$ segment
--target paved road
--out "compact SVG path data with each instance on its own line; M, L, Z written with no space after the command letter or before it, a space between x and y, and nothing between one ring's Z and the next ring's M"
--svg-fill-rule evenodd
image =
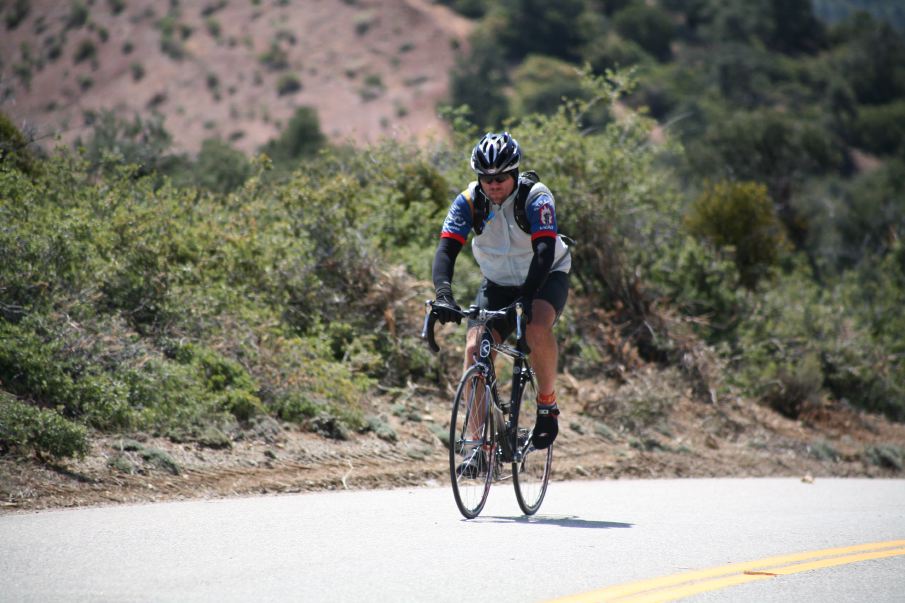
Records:
M389 491L325 493L14 514L0 517L0 601L483 601L523 603L598 592L575 601L611 600L602 588L783 555L905 539L905 480L818 480L810 485L794 479L719 479L553 483L538 517L521 517L509 486L495 485L482 516L472 521L461 520L447 487ZM890 556L838 565L785 575L732 572L757 582L711 590L694 596L689 601L862 601L905 602L905 542L866 548Z

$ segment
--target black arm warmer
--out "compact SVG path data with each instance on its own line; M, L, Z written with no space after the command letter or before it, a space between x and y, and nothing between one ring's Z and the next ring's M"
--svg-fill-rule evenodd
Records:
M556 238L550 237L544 237L533 240L534 255L525 281L522 286L521 290L522 296L529 298L533 298L546 280L551 270L555 256L555 250Z
M436 291L443 289L451 293L451 286L454 270L455 261L458 254L463 247L462 243L451 238L441 238L436 251L432 267L432 278Z

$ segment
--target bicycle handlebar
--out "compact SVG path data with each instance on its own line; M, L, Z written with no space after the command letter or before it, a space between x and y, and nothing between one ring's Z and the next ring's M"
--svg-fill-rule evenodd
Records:
M516 338L520 341L523 336L523 304L518 301L500 310L492 310L482 309L475 305L471 305L466 311L429 300L425 302L426 312L421 337L427 341L429 348L435 353L439 352L439 346L435 341L434 330L437 319L437 315L433 310L436 305L460 314L462 317L485 324L496 318L506 318L511 310L516 310Z

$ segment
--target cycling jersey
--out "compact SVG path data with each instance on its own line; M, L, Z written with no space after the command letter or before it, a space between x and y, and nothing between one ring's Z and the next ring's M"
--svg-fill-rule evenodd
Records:
M558 234L553 195L545 185L538 183L532 188L524 208L530 225L530 234L522 231L515 220L514 205L517 189L498 206L492 203L481 234L475 236L472 242L473 255L485 277L496 284L507 286L521 286L525 280L534 254L532 241L542 237L555 238L554 260L551 270L568 273L571 267L571 257L568 247ZM478 182L469 183L469 188L455 198L442 227L441 238L451 238L464 244L473 228L473 215L469 199L474 199Z

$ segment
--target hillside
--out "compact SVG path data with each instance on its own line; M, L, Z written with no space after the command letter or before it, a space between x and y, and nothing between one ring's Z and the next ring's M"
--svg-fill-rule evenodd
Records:
M447 76L457 48L464 42L471 23L446 8L421 0L198 1L161 3L150 0L93 3L28 0L26 16L9 28L13 2L5 9L6 26L0 39L0 96L4 112L47 145L58 133L66 143L89 134L94 113L111 109L124 118L160 114L177 150L197 151L205 138L220 138L249 153L277 135L298 106L314 106L320 117L322 130L333 142L373 143L382 136L423 139L446 132L436 113L436 104L447 94Z

